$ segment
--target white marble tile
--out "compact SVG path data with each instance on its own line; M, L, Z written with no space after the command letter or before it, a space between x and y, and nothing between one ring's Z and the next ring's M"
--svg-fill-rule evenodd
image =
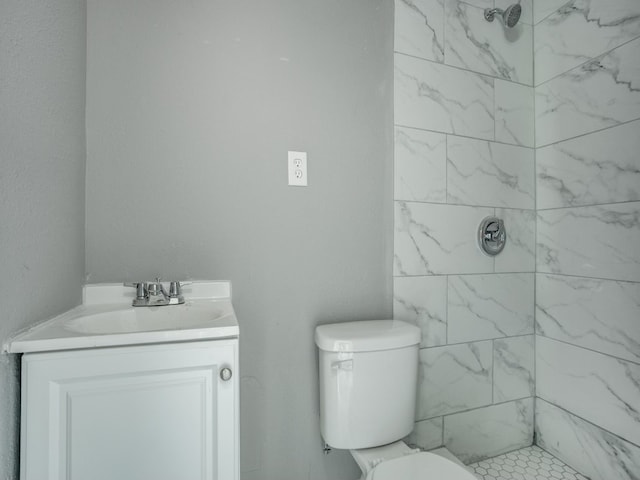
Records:
M401 200L444 203L446 199L446 135L409 128L395 127L394 177L394 199Z
M500 18L491 22L485 21L483 9L471 6L458 0L445 0L445 63L476 72L491 75L529 85L533 84L532 37L532 26L521 23L510 29L504 28Z
M534 88L508 81L495 79L495 137L497 141L529 147L533 147L535 142L534 135Z
M634 201L640 201L640 120L541 148L536 150L537 174L537 205L540 209Z
M462 0L463 2L476 7L483 8L481 9L488 8L492 8L494 5L494 0Z
M629 441L640 444L640 365L608 356L541 336L536 337L536 395Z
M421 349L418 384L418 399L416 419L421 420L491 404L492 400L492 341L479 342Z
M640 283L624 282L542 274L538 274L536 284L536 333L548 337L628 360L640 363L640 288Z
M444 0L395 0L395 34L394 47L395 51L423 58L440 62L444 61Z
M534 275L527 273L449 276L448 283L448 343L457 343L512 336L530 334L534 332Z
M640 46L639 38L545 83L535 89L536 132L536 145L539 147L628 121L640 118Z
M634 281L640 281L640 202L549 210L538 212L537 233L537 267L540 272Z
M506 8L515 3L520 3L522 9L520 18L519 22L527 24L532 26L533 20L533 6L534 0L495 0L495 7L505 10Z
M534 153L533 149L449 135L447 139L447 202L451 204L494 206L530 209L535 207Z
M404 55L395 54L394 89L395 123L399 125L494 140L494 131L493 78Z
M535 64L535 83L538 85L587 61L621 45L626 42L640 36L640 2L636 0L572 0L537 25L536 30L534 50Z
M411 434L407 437L406 441L409 445L427 450L435 449L443 445L443 416L430 419L417 422L416 421L414 429Z
M447 325L446 320L447 310L447 276L429 276L415 277L394 277L393 306L393 318L406 321L420 327L422 334L421 347L426 347L446 344Z
M534 407L532 398L528 398L447 416L444 420L444 443L447 448L466 464L531 445L533 438L533 421Z
M571 466L594 480L638 480L640 470L640 447L636 446L541 399L536 399L536 413L535 417L537 438L538 445L566 462Z
M535 392L534 365L535 361L534 344L534 335L526 335L526 336L498 339L494 341L494 402L496 403L533 396Z
M537 24L548 16L567 3L568 0L534 0L533 2L534 24Z
M476 243L477 229L483 218L493 214L493 208L469 207L395 201L394 262L394 276L458 273L487 273L493 271L493 259L481 253Z
M507 233L507 241L503 251L495 257L495 272L531 272L535 271L536 229L536 218L535 211L529 210L501 209L497 208L495 213L497 217L504 220Z

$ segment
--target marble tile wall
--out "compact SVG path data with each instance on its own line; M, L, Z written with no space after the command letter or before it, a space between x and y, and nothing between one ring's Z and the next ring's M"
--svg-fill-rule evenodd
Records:
M561 406L579 417L598 425L626 440L640 445L640 365L545 337L539 336L536 343L536 384L538 396L556 405Z
M536 0L534 4L535 114L537 238L536 255L536 431L538 444L594 480L640 480L640 279L640 74L640 3L636 0Z
M640 119L622 125L556 143L536 150L537 184L537 209L545 209L640 201L640 139ZM615 154L611 155L614 148Z
M475 461L533 443L535 235L534 93L533 84L533 13L531 0L523 0L523 21L514 29L506 32L499 21L485 22L482 9L494 6L494 0L395 0L395 109L394 317L416 323L422 330L416 427L408 441L428 449L445 445L463 461ZM509 236L504 252L494 258L482 254L476 244L477 230L482 219L492 214L504 218Z
M612 50L621 45L640 36L640 3L636 0L570 0L537 24L534 47L535 83L539 85L578 66Z
M516 29L503 29L499 19L488 23L477 7L457 0L446 0L445 5L445 63L472 71L482 73L528 85L533 84L533 63L531 59L532 39L532 26L524 23L519 24Z
M637 480L640 476L638 468L640 464L640 447L621 438L567 411L536 397L536 407L535 418L537 438L537 443L543 448L558 457L563 459L570 465L579 465L579 471L593 480L603 479L610 480Z
M633 362L640 363L640 327L638 323L638 312L640 312L640 283L604 280L562 275L539 274L537 277L535 321L537 334Z
M534 423L534 398L526 398L517 401L494 405L478 410L473 410L448 416L444 420L444 441L448 448L464 463L471 463L506 452L512 451L532 442ZM477 448L482 444L484 448Z
M540 147L628 122L640 118L640 90L639 85L640 65L640 57L637 53L640 46L640 37L549 80L537 86L535 90L536 134L536 146Z

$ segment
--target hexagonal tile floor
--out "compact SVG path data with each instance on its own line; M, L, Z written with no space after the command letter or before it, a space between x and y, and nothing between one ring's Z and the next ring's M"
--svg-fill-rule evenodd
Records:
M580 474L547 452L536 446L532 446L468 465L467 468L480 480L590 480L588 478Z

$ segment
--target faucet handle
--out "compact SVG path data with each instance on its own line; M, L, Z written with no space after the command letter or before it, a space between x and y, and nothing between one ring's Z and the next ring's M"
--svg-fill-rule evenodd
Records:
M189 285L193 282L190 282L170 281L169 293L169 297L178 297L182 295L182 287L188 285Z
M127 287L131 287L136 288L136 298L140 300L145 299L147 295L147 284L144 282L124 282L123 285Z
M169 297L177 297L181 295L181 283L177 281L172 281L170 282L169 293Z

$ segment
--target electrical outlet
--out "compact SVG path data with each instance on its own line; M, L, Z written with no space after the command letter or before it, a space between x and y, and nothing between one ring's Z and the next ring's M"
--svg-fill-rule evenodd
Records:
M288 151L288 185L293 186L308 186L307 171L307 152Z

